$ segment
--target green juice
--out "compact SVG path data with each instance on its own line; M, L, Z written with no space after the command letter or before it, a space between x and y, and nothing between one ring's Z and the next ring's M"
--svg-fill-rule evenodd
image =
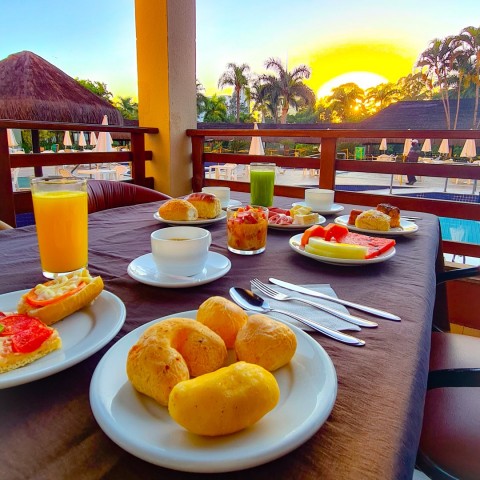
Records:
M250 173L250 182L251 204L268 207L273 206L273 197L274 189L275 171L268 171L254 170L252 169Z

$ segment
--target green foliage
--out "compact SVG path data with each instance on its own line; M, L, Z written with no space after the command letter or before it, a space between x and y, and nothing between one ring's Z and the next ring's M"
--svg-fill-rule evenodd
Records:
M138 119L138 103L134 102L132 97L118 97L118 98L114 105L121 113L124 118L129 119Z
M80 79L77 77L74 79L84 87L96 95L106 100L113 105L112 99L113 95L108 89L106 83L101 82L97 81L93 81L88 79Z
M209 122L214 123L223 122L227 122L227 111L226 98L223 96L217 96L216 94L211 97L207 97L206 96L202 113L204 113L203 121L208 123Z

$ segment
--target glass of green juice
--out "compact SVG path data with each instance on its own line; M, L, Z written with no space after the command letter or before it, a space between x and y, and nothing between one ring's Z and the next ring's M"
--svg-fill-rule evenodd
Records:
M250 163L250 184L251 204L269 207L273 206L273 201L276 165L273 163Z

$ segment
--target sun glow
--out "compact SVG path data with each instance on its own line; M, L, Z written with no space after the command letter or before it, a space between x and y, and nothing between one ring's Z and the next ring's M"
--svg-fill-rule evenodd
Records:
M346 83L354 83L364 90L371 87L376 86L382 83L386 83L389 81L384 77L376 73L356 71L358 72L349 72L338 76L328 81L321 86L317 92L317 97L320 98L330 95L332 91L332 89Z

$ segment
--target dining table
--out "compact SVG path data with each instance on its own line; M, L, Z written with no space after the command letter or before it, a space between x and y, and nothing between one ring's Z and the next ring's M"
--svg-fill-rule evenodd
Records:
M151 251L150 236L153 231L169 226L153 217L161 203L154 202L101 211L89 214L89 272L102 277L106 290L119 298L126 307L126 320L116 336L99 350L80 362L54 374L27 383L0 389L0 431L3 447L0 451L0 476L3 480L32 478L53 479L193 479L198 478L241 479L412 479L420 435L428 371L432 322L436 293L435 276L441 254L439 220L435 215L418 212L406 212L417 217L418 230L414 234L395 236L395 255L383 262L355 266L324 263L299 254L289 244L289 239L299 231L269 229L266 250L258 255L238 255L227 250L226 220L204 225L212 234L211 251L230 259L231 269L215 281L181 288L171 288L145 284L134 279L126 272L130 263ZM294 448L246 469L236 465L232 472L215 470L215 442L204 454L213 467L211 473L199 473L188 467L188 458L184 459L185 468L170 469L132 454L112 440L99 425L92 411L89 394L92 378L99 363L127 334L155 319L197 309L202 302L213 296L229 297L229 289L234 286L248 288L254 276L265 282L272 277L301 285L328 284L338 297L392 312L400 317L402 321L391 321L351 309L349 313L378 322L378 328L365 328L351 333L366 342L362 348L341 343L316 332L306 334L330 357L335 370L337 386L335 401L326 421ZM0 232L0 295L31 288L43 281L35 225ZM354 208L366 209L370 207L344 204L344 211L325 216L327 224ZM275 196L274 205L287 209L298 199ZM232 199L248 205L250 194L232 191ZM139 433L132 422L128 434L133 438ZM251 434L252 456L256 456L254 430ZM115 370L125 370L124 360L113 365ZM161 418L153 417L152 421L162 430ZM215 441L229 442L228 436ZM172 435L171 446L178 440ZM309 363L308 368L322 368ZM163 445L167 455L170 445Z

